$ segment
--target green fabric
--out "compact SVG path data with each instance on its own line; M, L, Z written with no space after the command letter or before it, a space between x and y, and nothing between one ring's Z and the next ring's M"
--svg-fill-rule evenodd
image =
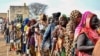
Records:
M66 21L69 21L71 19L65 15L67 14L65 14L61 15L68 20Z
M65 48L62 48L61 55L62 56L66 56Z

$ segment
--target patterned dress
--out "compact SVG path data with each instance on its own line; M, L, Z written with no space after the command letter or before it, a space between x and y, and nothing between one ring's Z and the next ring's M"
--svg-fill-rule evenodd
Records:
M66 56L72 56L71 51L73 46L72 43L73 45L74 34L75 28L76 26L74 22L73 21L69 21L68 25L67 23L66 31L66 35L64 41L64 45L66 53Z
M54 30L52 35L53 35L53 38L56 38L56 42L54 47L54 53L53 56L56 56L56 55L59 56L59 55L57 55L57 52L59 52L59 51L62 52L62 48L63 48L63 41L65 36L66 29L65 28L59 25L55 27L54 31ZM56 51L56 52L55 52Z

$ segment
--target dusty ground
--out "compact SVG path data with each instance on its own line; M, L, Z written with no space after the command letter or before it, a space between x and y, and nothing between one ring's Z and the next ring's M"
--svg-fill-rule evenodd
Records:
M19 56L21 55L16 55L15 51L9 51L9 45L6 45L3 34L0 33L0 56Z

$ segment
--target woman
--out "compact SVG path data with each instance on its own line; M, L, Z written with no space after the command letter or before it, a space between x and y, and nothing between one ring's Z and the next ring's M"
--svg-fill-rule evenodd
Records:
M72 56L72 53L71 52L73 47L72 43L73 44L74 35L75 29L78 25L80 21L82 15L80 11L76 10L73 10L70 15L70 20L67 25L66 28L66 36L64 40L64 45L66 52L66 56Z
M13 50L15 50L16 49L14 44L15 44L14 40L15 42L15 29L13 21L11 24L11 29L9 35L10 33L10 51Z
M39 22L37 24L42 35L43 34L44 34L46 28L48 24L47 21L47 16L45 14L41 14L39 18Z
M4 34L5 36L6 42L6 46L10 41L9 32L9 28L7 27Z
M23 34L22 43L22 50L23 54L26 54L26 40L27 34L26 33L29 27L27 25L29 21L29 18L25 18L24 22L23 20L22 29Z
M23 30L25 33L28 27L28 25L27 25L29 22L30 21L29 18L26 18L23 22Z
M53 22L47 26L49 27L46 28L46 30L43 36L42 47L43 51L43 55L47 56L48 56L47 53L48 55L51 50L53 41L52 43L52 32L58 24L59 18L61 14L60 12L57 12L52 14L54 22ZM45 54L46 54L47 55L45 55Z
M57 56L62 54L59 53L63 52L62 47L63 49L63 41L65 36L66 28L65 30L66 26L66 25L68 22L67 17L65 16L61 16L59 20L59 25L56 26L54 30L52 35L53 35L54 38L52 39L57 39L53 41L55 42L54 45L54 50L52 50L56 53L55 54L54 56L56 56L57 54Z
M98 26L99 21L96 15L88 11L86 12L82 15L81 23L80 21L80 23L76 29L75 32L75 40L77 40L77 45L76 52L76 56L92 56L92 53L95 45L100 36L99 37L96 31L96 30Z
M21 24L18 20L18 22L15 27L15 37L16 49L17 49L16 52L17 54L21 53L21 46L22 48L21 42L22 44L21 40L22 34L21 28Z
M27 41L28 47L30 50L31 56L35 56L35 46L34 33L34 28L32 27L35 23L36 25L36 21L37 20L33 19L29 22L28 26L29 24L29 27L27 35ZM29 55L29 50L27 51L28 53Z
M40 50L41 52L41 47L42 39L43 35L41 34L38 26L35 26L34 38L35 40L35 45L36 51L35 49L36 53L36 56L41 56Z

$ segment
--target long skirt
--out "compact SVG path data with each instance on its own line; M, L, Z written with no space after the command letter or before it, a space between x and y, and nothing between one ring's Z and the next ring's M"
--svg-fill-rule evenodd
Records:
M73 39L72 39L67 36L66 36L64 40L64 44L63 44L65 48L66 54L66 56L72 56L72 53L71 53L73 45Z

